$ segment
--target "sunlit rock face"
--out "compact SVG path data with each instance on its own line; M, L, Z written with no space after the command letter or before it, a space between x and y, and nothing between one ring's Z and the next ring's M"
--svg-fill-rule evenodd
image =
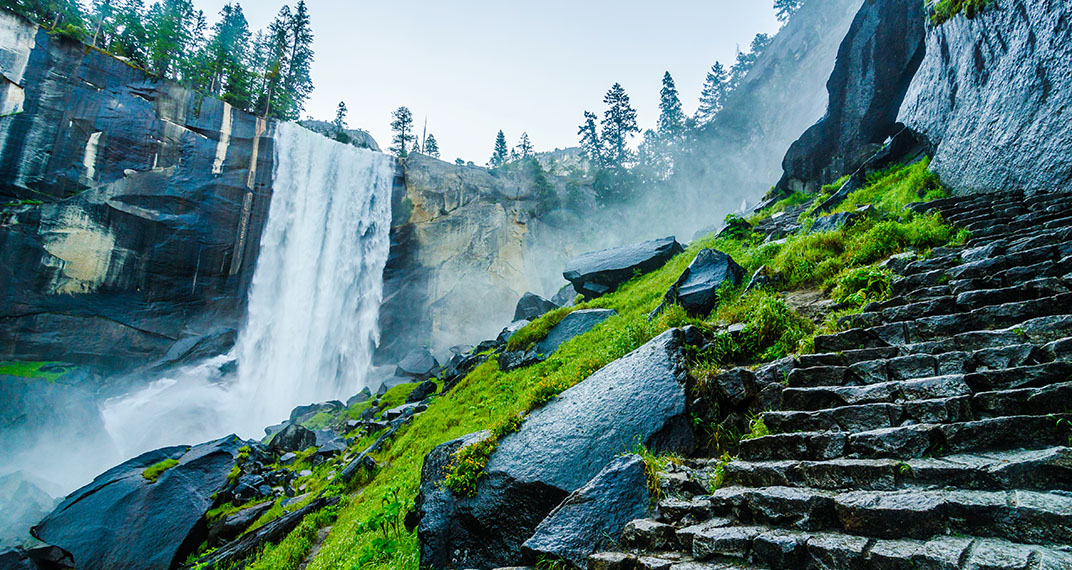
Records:
M180 340L238 327L270 199L272 168L272 124L148 74L122 61L62 38L52 37L29 22L6 12L0 12L0 204L0 253L0 360L61 360L107 371L129 369L162 357Z
M1007 0L971 19L960 15L929 31L926 40L927 53L901 108L899 120L918 132L934 154L931 166L945 184L965 192L1021 190L1030 191L1051 191L1066 188L1072 180L1072 120L1072 26L1072 7L1066 2L1042 2Z

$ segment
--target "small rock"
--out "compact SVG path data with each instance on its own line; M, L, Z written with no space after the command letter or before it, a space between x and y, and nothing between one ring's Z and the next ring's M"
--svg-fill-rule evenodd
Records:
M531 292L526 292L516 305L513 321L519 321L523 320L532 321L552 310L558 308L558 305Z
M316 437L315 433L299 425L290 424L273 437L269 444L269 448L276 453L283 453L287 451L301 451L316 444Z
M362 403L371 399L372 398L372 394L369 388L365 387L361 392L353 396L347 400L346 405L347 407L351 407L357 404Z
M727 284L738 285L743 280L744 270L728 254L710 249L703 249L667 292L662 303L648 318L653 318L671 304L678 303L691 315L706 316L718 301L718 291Z
M439 364L431 353L425 349L414 349L408 353L398 365L395 372L396 376L416 378L420 380L426 380L436 374L440 368Z

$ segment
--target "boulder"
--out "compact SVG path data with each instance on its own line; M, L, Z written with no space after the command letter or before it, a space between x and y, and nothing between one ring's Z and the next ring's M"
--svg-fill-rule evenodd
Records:
M415 378L409 377L404 377L395 375L389 377L382 381L376 392L376 397L382 396L390 389L400 385L413 383Z
M579 294L572 284L572 283L564 285L552 298L551 301L560 307L570 307L576 305L576 299Z
M513 322L502 330L495 341L497 345L502 345L508 343L511 338L520 330L530 323L527 319Z
M661 267L675 255L685 250L673 236L584 254L569 261L563 273L566 280L571 282L575 289L589 299L598 297L615 289L638 273L642 274L650 272Z
M372 399L372 394L369 387L364 387L362 391L348 399L346 402L346 406L349 407L353 406L357 404L365 402Z
M321 412L337 412L345 407L340 401L331 401L329 402L300 406L293 409L289 417L289 423L294 424L300 424L310 419Z
M57 502L52 496L30 480L29 476L21 471L0 476L0 538L0 548L24 543L29 537L29 528L52 511Z
M576 337L586 333L610 317L617 315L616 311L608 309L588 309L573 312L568 315L548 332L547 336L536 344L534 351L545 358L551 355L564 343Z
M234 435L193 447L179 446L150 451L105 472L88 485L72 493L49 515L31 530L36 538L70 552L79 569L108 570L116 568L168 570L182 563L208 535L203 518L214 503L217 494L225 489L239 449L247 444ZM167 460L175 460L178 464L162 472L152 483L143 476L144 470Z
M294 424L289 424L273 437L269 444L269 448L276 453L284 453L288 451L300 452L312 446L316 445L316 434L312 431L300 425Z
M829 99L825 116L791 145L782 162L784 173L772 194L783 198L796 190L816 194L819 188L859 169L880 150L885 142L904 128L897 122L898 111L925 52L926 17L923 3L916 0L888 0L881 2L863 2L840 46L833 71L828 80ZM887 157L887 162L897 157Z
M725 285L739 286L744 276L744 269L727 254L713 249L703 249L667 292L662 303L652 312L651 317L655 316L671 304L678 303L691 315L705 316L711 312L718 300L718 292Z
M473 497L459 497L440 487L450 455L466 442L479 441L480 435L443 445L426 457L418 505L422 564L437 567L453 566L483 570L508 565L522 558L521 545L532 536L538 524L572 492L589 482L627 446L640 442L656 453L666 451L689 453L695 444L688 417L682 331L670 330L600 370L529 415L518 431L503 437L489 461Z
M523 297L519 300L514 313L513 321L519 321L523 320L532 321L552 310L558 308L556 304L530 292L526 292Z
M507 372L540 362L542 360L539 355L535 350L520 350L516 351L505 352L500 355L498 361L500 371Z
M414 349L408 353L398 365L395 372L396 376L416 378L420 380L426 380L437 374L440 368L439 363L427 349Z
M579 568L585 568L588 556L617 542L626 524L649 515L653 502L649 492L644 460L639 455L627 455L614 460L589 482L572 493L537 526L533 535L522 545L527 557L534 560L541 557L566 560Z
M929 168L940 176L943 184L967 193L1014 189L1029 192L1048 192L1072 184L1072 123L1068 119L1068 110L1072 105L1072 47L1067 30L1072 8L1067 2L1039 2L1028 0L1003 0L993 9L984 10L971 19L961 16L930 30L926 37L926 53L902 103L897 119L915 131L934 156Z
M429 380L422 383L415 388L407 398L406 403L413 403L420 402L435 394L438 388L434 381Z
M866 206L852 212L841 212L820 217L815 220L809 232L814 233L834 231L843 227L850 226L864 219L876 217L878 212L871 206Z

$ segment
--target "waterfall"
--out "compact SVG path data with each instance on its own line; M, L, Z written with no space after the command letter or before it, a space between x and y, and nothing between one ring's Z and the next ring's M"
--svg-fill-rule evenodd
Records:
M294 406L353 396L365 386L374 348L379 339L378 320L382 296L383 274L389 251L390 197L395 168L393 157L341 144L293 124L281 123L276 130L273 196L248 299L248 315L232 353L169 373L138 392L108 402L103 409L106 426L124 457L165 445L200 442L234 432L243 437L261 438L264 427L285 420ZM237 374L220 373L222 363L237 360Z
M274 194L249 297L248 319L237 343L239 386L247 392L256 417L284 419L295 405L353 396L359 390L371 364L372 350L379 339L378 320L382 296L383 274L389 251L390 193L395 169L393 159L385 155L343 145L292 124L280 124L276 139L276 169L273 184Z

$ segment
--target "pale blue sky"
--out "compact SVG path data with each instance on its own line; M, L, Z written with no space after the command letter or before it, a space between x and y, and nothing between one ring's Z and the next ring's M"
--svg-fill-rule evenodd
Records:
M368 129L385 148L389 143L389 113L402 104L411 108L419 127L427 117L428 131L436 135L444 160L460 157L483 165L490 155L497 130L503 129L511 146L525 130L540 151L573 146L585 108L601 114L603 93L616 81L622 83L637 108L642 129L654 126L662 72L669 70L677 83L686 111L692 112L706 73L715 60L732 63L738 46L744 50L757 32L774 33L778 27L771 0L720 0L667 2L555 0L522 3L490 0L428 1L306 0L313 20L316 60L312 71L315 88L305 113L330 120L340 99L348 103L350 126ZM273 17L284 0L247 0L241 3L253 29L262 28ZM227 0L194 0L212 22Z

